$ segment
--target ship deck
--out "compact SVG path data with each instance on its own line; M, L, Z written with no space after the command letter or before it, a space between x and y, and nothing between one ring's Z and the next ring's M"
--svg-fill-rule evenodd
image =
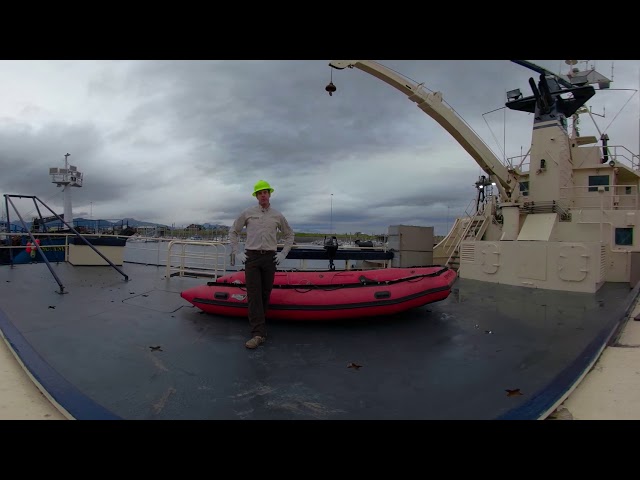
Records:
M250 333L247 320L205 314L181 298L180 291L211 280L206 278L166 277L166 268L125 262L122 268L129 280L111 267L75 266L65 263L50 264L65 287L63 295L45 263L0 267L0 331L41 389L71 419L544 419L570 392L615 335L635 301L639 290L624 284L606 284L595 294L557 292L515 287L458 279L448 299L393 316L338 322L270 321L267 343L253 351L243 347Z

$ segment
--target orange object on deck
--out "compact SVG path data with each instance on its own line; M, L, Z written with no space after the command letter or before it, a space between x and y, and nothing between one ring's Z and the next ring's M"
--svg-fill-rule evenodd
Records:
M32 243L34 242L29 241L26 245L26 252L29 253L34 252L34 254L37 250L37 247ZM40 245L40 239L36 239L35 241L38 246Z

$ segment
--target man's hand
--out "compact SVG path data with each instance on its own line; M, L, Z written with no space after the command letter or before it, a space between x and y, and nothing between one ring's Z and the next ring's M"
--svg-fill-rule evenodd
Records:
M278 252L274 257L274 261L278 266L286 257L286 255L282 252Z
M240 252L236 254L236 261L238 261L243 264L245 263L247 258L245 253L244 252Z

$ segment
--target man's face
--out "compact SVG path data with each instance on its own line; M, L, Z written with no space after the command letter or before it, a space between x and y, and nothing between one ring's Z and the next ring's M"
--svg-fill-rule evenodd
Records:
M265 207L269 205L270 194L270 190L268 189L264 189L266 190L261 190L257 192L256 193L256 197L261 207Z

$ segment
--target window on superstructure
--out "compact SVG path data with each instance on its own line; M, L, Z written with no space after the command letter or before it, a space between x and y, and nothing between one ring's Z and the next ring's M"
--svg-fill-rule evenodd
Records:
M529 190L529 181L521 181L523 182L519 182L520 187L520 191L523 196L528 196Z
M589 187L588 192L598 192L598 186L605 186L605 191L609 191L609 175L595 175L593 176L589 176Z
M633 245L633 227L626 227L624 228L615 228L615 245L622 245L629 246Z

